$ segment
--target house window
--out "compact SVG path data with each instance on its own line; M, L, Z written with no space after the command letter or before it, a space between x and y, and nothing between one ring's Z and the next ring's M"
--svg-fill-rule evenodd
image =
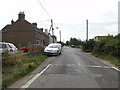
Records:
M36 44L40 44L40 40L38 40L37 39Z

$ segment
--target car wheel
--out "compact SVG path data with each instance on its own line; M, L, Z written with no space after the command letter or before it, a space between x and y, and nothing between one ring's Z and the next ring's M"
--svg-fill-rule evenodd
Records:
M62 52L58 53L61 54L61 53Z

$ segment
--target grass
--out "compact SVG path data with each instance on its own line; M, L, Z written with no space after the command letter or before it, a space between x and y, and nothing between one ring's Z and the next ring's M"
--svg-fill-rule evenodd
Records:
M79 45L75 46L75 48L78 48L82 49L82 45Z
M19 79L23 77L28 74L40 65L40 64L48 57L42 54L39 54L35 53L37 54L24 55L19 53L19 54L3 59L2 72L2 87L5 88L7 87Z
M108 54L104 55L100 55L92 52L93 51L88 50L84 51L82 47L83 46L78 46L75 48L79 48L82 49L83 52L91 52L92 55L96 57L109 62L115 66L120 69L120 58L111 56L112 55L106 55Z
M120 58L115 57L108 55L101 55L93 53L92 54L92 55L99 58L103 60L105 60L109 62L114 65L120 69Z

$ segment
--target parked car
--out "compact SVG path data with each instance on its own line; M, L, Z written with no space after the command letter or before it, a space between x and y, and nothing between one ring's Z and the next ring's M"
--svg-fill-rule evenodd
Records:
M71 47L75 48L75 45L71 45Z
M30 45L29 45L25 47L21 47L20 50L22 50L24 52L28 52L30 50L34 51L39 49L40 45L41 44L32 44Z
M1 55L5 53L6 52L8 52L9 55L15 54L19 51L18 50L15 45L11 44L13 43L0 42L0 53Z
M57 55L61 54L62 48L61 44L57 43L52 43L48 45L44 50L44 54L47 55Z

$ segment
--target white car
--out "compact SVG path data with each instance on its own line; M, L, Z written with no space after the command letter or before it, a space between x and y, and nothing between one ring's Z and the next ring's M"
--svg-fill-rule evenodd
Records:
M13 43L0 42L0 53L1 55L6 52L8 51L9 56L10 55L15 54L19 51L18 50L15 45L11 44Z
M48 45L44 50L44 54L47 55L57 55L61 54L62 49L61 44L57 43L52 43Z

